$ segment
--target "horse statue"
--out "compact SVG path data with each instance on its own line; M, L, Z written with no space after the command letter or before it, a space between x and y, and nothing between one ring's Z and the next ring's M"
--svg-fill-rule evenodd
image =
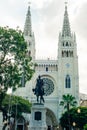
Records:
M42 100L44 103L44 97L43 99L44 92L44 88L43 87L44 83L43 82L43 78L42 80L40 74L37 79L36 86L33 90L32 88L32 90L36 96L37 98L37 103L42 103Z

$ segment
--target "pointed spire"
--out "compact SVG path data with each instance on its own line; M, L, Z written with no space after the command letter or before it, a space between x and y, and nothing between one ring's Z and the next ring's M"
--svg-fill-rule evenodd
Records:
M24 35L27 36L31 36L32 32L31 21L31 17L30 6L28 6L28 9L25 22L24 31Z
M69 21L67 9L67 2L65 2L65 10L63 23L62 34L63 37L70 36L71 36L71 33Z

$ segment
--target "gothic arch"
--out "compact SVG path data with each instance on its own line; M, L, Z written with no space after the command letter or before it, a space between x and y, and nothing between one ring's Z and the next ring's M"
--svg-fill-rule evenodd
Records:
M64 51L62 51L62 57L64 57Z
M66 42L66 46L69 46L68 42Z
M69 57L69 52L67 50L66 55L66 57Z
M22 117L18 118L16 126L16 128L24 130L25 126L25 122L26 122L24 118L25 117L20 116Z
M54 129L56 129L54 128L58 126L58 122L55 115L53 111L47 108L46 111L47 109L46 116L46 123L48 127L52 127Z
M29 56L31 56L31 51L29 50L28 54L29 52Z
M68 57L71 57L71 51L68 51Z
M71 88L71 80L69 75L66 75L65 80L65 88Z
M65 46L64 43L63 41L63 46Z

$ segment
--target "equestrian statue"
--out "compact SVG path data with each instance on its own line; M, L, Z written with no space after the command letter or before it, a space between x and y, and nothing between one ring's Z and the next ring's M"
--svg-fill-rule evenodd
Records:
M36 85L34 89L32 89L32 90L36 96L37 98L37 103L42 103L42 100L44 103L44 96L43 98L44 93L44 89L43 84L44 86L43 79L42 80L40 74L37 79Z

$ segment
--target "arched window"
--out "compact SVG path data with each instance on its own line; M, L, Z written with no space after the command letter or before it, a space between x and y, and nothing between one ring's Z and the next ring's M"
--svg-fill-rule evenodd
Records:
M71 51L69 51L69 57L71 57Z
M48 71L48 67L46 67L46 71Z
M29 56L31 56L31 51L29 51Z
M68 43L69 42L66 42L66 46L69 46Z
M63 41L63 45L64 47L64 43Z
M71 54L73 58L73 51L71 51Z
M67 88L71 88L71 83L70 76L68 74L65 79L65 87Z
M62 51L62 57L64 57L64 51Z
M66 55L67 58L69 56L69 52L67 50Z
M29 42L29 46L31 46L31 42Z

